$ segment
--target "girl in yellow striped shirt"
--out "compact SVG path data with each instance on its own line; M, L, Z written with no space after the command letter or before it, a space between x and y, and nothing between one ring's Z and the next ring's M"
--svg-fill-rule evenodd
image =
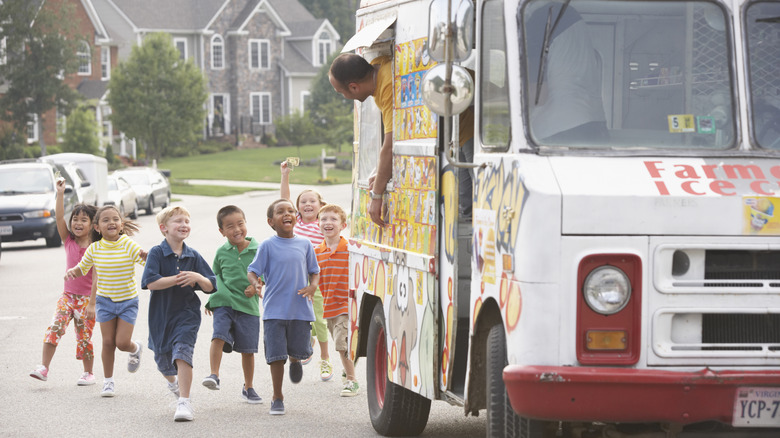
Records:
M124 218L114 205L101 207L95 215L94 226L102 238L88 247L78 265L66 272L66 279L72 279L85 275L94 265L94 273L97 277L97 287L93 289L89 305L94 310L97 303L96 321L100 323L102 338L102 358L104 373L104 384L101 397L114 397L114 384L113 375L115 348L130 353L128 360L128 371L135 372L139 368L142 349L141 343L131 339L138 311L138 294L135 279L135 264L144 265L146 254L139 245L128 237L139 230L137 224Z

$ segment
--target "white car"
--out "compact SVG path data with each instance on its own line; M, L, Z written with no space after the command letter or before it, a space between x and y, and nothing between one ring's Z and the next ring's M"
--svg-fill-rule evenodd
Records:
M138 216L137 196L135 191L125 179L120 176L114 175L109 175L107 179L107 200L104 205L116 205L123 216L128 216L132 219L136 219Z
M112 175L121 176L126 180L136 192L138 205L140 209L146 210L146 214L151 215L155 207L159 206L163 208L167 207L170 203L171 196L170 185L166 177L158 170L148 167L130 167L115 171Z

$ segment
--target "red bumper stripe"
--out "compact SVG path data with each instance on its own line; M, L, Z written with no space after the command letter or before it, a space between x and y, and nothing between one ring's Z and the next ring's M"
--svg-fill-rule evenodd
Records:
M567 421L638 422L671 422L684 424L712 420L731 424L734 402L737 388L747 386L771 386L780 387L780 370L738 371L715 371L708 369L692 372L681 372L656 370L591 367L565 367L525 366L510 365L504 369L503 377L513 408L519 415L532 418Z

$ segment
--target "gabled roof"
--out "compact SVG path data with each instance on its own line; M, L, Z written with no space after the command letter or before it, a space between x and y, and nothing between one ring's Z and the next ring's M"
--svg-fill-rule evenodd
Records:
M85 79L78 85L77 90L86 100L98 100L102 98L106 93L108 84L108 81L96 80Z
M110 0L116 7L122 11L133 24L135 28L154 31L165 31L169 32L184 31L199 31L205 29L215 16L223 7L225 0Z
M320 67L313 66L309 55L307 56L304 52L299 49L295 43L289 41L285 41L284 52L285 54L284 59L280 60L280 63L287 72L295 74L316 74Z
M284 18L280 15L274 6L267 0L250 0L232 23L231 28L231 32L242 32L256 12L264 12L268 14L271 19L280 29L280 34L287 37L291 33ZM292 3L300 5L297 0L286 0Z
M87 14L95 30L95 37L98 42L107 42L111 37L96 11L93 4L91 0L81 0L81 3Z

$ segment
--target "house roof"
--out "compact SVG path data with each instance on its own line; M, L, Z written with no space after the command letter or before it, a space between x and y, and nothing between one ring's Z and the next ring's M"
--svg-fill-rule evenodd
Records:
M108 81L84 79L78 86L77 91L87 100L98 100L102 98L106 93L108 85Z
M313 74L318 72L319 68L312 65L309 54L308 56L301 50L297 46L294 42L285 41L284 53L285 53L284 59L280 61L281 66L290 73L298 74L302 73L306 74L310 73Z
M222 7L226 0L167 0L163 1L155 0L111 0L132 22L137 28L142 29L173 32L178 31L194 31L204 29L210 22L214 16Z

